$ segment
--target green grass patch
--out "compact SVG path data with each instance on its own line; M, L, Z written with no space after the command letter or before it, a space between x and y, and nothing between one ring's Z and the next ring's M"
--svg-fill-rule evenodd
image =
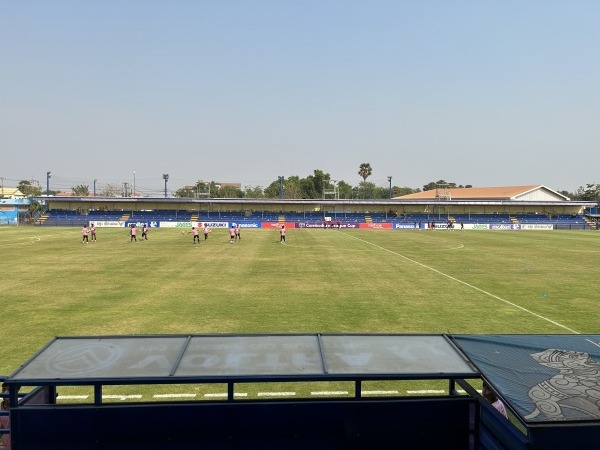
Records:
M404 230L400 231L289 229L285 246L279 243L278 230L254 229L243 230L243 240L230 245L227 230L213 230L208 241L193 245L191 235L176 229L151 229L148 241L130 242L127 229L98 229L98 241L82 244L79 228L5 227L0 228L2 288L0 300L3 328L0 356L0 373L9 374L55 336L223 333L460 333L598 333L598 313L595 283L600 275L600 268L596 261L599 235L590 231L484 231Z

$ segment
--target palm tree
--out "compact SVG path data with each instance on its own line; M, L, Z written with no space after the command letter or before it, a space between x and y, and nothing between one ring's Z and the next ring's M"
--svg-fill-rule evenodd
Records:
M359 172L358 173L361 178L363 178L363 186L365 186L365 199L366 197L366 180L372 173L372 168L370 164L371 163L362 163L359 168Z

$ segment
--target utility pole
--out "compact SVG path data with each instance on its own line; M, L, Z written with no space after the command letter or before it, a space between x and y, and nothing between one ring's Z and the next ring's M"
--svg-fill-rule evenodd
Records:
M47 183L46 196L49 196L49 181L51 177L51 173L49 170L47 173Z
M169 174L163 174L164 186L164 197L167 198L167 182L169 178Z
M96 185L97 179L94 179L93 184L93 196L96 197Z

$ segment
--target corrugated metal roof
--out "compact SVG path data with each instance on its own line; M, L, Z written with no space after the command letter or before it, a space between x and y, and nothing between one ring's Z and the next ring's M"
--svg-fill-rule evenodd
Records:
M394 198L401 200L430 200L437 199L449 196L451 200L514 200L527 193L538 190L543 190L558 200L569 200L565 196L542 185L526 185L522 186L485 187L475 188L446 188L434 189L406 195Z

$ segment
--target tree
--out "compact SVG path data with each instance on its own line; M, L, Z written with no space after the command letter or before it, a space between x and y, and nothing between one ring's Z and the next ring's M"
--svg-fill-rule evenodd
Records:
M120 195L121 195L121 187L117 184L107 184L102 187L100 191L100 195L104 197L116 197Z
M359 168L358 174L363 180L363 182L366 182L366 180L371 174L372 176L372 168L370 164L368 163L362 163Z
M353 187L344 181L340 179L337 183L339 198L342 199L349 199L353 198Z
M291 176L284 179L283 184L284 199L294 199L307 198L303 196L303 192L304 194L302 183L306 181L305 179L301 180L298 176ZM274 181L264 190L264 194L266 198L279 198L280 194L279 190L280 188L280 184L279 179Z
M298 198L309 199L320 198L322 195L322 187L317 189L315 180L313 176L309 176L299 180L299 184L300 192Z
M587 183L585 188L581 187L579 188L578 192L581 192L580 196L580 200L589 201L598 201L600 194L600 185L593 183Z
M180 198L194 198L196 195L195 190L190 186L186 186L177 190L176 191L174 196Z
M20 181L17 187L25 196L40 196L42 193L41 187L33 185L32 182L25 180L21 180L23 181Z
M89 196L89 186L85 185L79 185L71 188L73 197L74 196L81 197L85 197Z
M275 180L264 189L264 194L266 198L278 198L279 196L279 180Z
M403 187L393 186L392 189L392 197L398 197L415 193L421 191L418 189L413 189L409 187Z
M264 198L265 196L263 189L259 186L251 187L248 186L244 188L244 197L247 198Z
M358 174L360 175L363 180L363 186L365 187L364 192L364 196L366 199L366 180L371 174L372 176L372 168L370 164L368 163L362 163L359 168Z
M297 176L291 176L284 180L284 199L297 199L304 198L305 191L303 188L303 183L306 180L302 180Z
M423 186L423 191L426 191L435 189L439 187L444 187L449 189L456 188L470 188L474 187L470 184L462 185L458 185L454 182L447 182L444 180L439 180L436 182L433 181Z
M218 188L217 193L216 191L215 197L220 198L243 198L243 193L240 188L234 187L236 186L226 185Z
M390 195L389 187L377 186L373 184L369 192L371 192L371 198L376 199L388 199Z
M328 185L331 179L330 174L325 172L321 170L316 169L313 171L313 175L307 177L304 184L306 187L305 194L302 198L321 198L323 195L323 191L324 185Z
M362 182L363 194L364 198L367 198L367 192L368 194L368 198L374 199L377 198L387 198L387 194L382 197L380 196L379 195L377 191L380 188L377 188L375 184L371 182ZM387 193L387 190L384 191Z

